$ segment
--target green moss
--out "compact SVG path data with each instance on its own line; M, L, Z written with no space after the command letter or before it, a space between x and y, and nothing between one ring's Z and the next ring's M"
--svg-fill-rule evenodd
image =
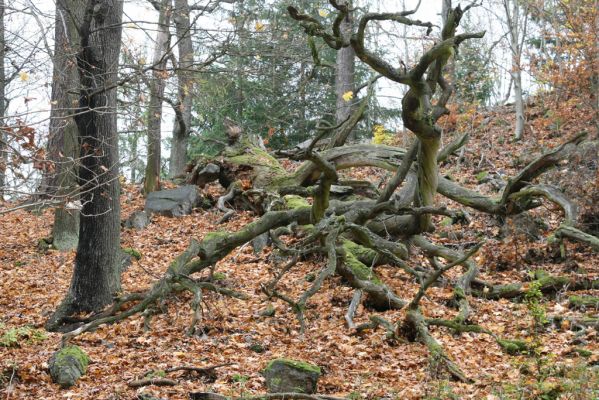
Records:
M342 244L346 252L350 252L362 263L366 265L373 265L377 255L376 251L358 244L352 241L348 240L343 240Z
M528 352L528 347L526 342L520 340L498 339L497 342L501 347L506 352L511 355L523 354Z
M215 231L206 234L203 239L204 241L221 240L230 235L230 232L224 231Z
M153 370L149 372L145 375L145 376L149 378L166 378L166 372L163 370Z
M122 251L132 257L136 259L136 260L140 260L142 256L142 254L137 250L133 248L123 248Z
M350 251L346 249L345 262L347 266L353 273L358 279L370 281L377 284L382 284L382 282L371 269L364 264Z
M234 164L241 165L248 165L253 167L260 166L267 167L274 170L274 172L284 174L285 171L277 160L277 159L265 151L248 143L241 143L245 146L242 146L230 149L225 152L228 161Z
M295 209L305 207L310 207L310 205L306 199L300 196L296 195L286 195L283 197L287 209Z
M322 374L321 369L317 365L311 364L307 362L289 359L283 358L278 358L280 359L271 360L266 367L264 371L271 369L275 363L280 363L295 369L309 372L313 373Z
M227 275L221 272L215 272L212 277L213 281L222 281L226 279L227 277Z
M475 175L478 182L482 182L485 178L487 178L489 174L488 171L483 171Z
M569 306L572 308L599 308L599 297L595 296L569 296Z
M74 345L70 345L63 348L55 354L55 365L59 367L65 365L70 365L72 362L72 360L76 360L81 368L82 375L86 372L90 360L88 355L78 346Z
M594 354L590 351L582 348L575 348L573 351L582 357L587 358L591 357Z

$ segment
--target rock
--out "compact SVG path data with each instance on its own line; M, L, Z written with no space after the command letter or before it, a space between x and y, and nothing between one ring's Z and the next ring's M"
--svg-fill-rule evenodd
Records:
M163 190L149 193L146 199L145 210L149 215L153 213L169 217L176 217L190 214L193 208L199 205L201 198L198 193L196 186L192 185L188 185L170 190Z
M272 360L263 371L263 375L266 380L266 385L269 393L301 393L312 394L316 393L317 386L317 382L321 374L321 370L318 366L305 362L281 358Z
M86 373L87 367L90 361L88 355L78 346L73 345L71 346L67 346L54 353L50 360L49 367L50 374L54 383L57 383L62 388L68 388L74 385L79 378Z
M131 228L140 230L145 228L151 223L150 218L147 212L142 210L143 211L136 211L125 221L124 226L127 228Z

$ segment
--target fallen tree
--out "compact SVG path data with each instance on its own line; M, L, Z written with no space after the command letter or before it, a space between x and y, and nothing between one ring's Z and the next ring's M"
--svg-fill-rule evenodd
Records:
M585 243L596 249L597 239L576 227L577 210L557 189L530 182L567 155L585 136L579 135L552 151L537 158L509 181L499 199L491 199L440 176L438 165L467 141L465 136L441 149L441 130L436 124L439 118L449 112L446 106L453 90L443 76L444 66L464 40L482 37L484 33L455 34L464 11L459 6L451 11L439 39L410 70L395 68L365 48L364 37L368 22L385 20L432 29L432 24L410 19L415 10L401 13L365 14L358 21L358 30L348 40L339 34L339 25L349 12L347 6L331 0L338 14L330 32L319 20L290 6L289 14L301 24L309 35L320 37L333 49L352 46L360 59L380 74L410 88L403 100L402 120L416 137L409 149L375 145L340 146L317 152L319 141L325 136L339 137L339 130L355 127L365 109L359 107L352 117L337 126L321 123L312 141L305 146L278 154L304 163L293 173L287 173L274 156L232 122L228 123L227 141L219 157L200 160L189 169L187 182L200 185L217 180L228 190L218 203L227 219L235 210L226 206L236 198L261 215L257 220L236 232L217 232L206 235L201 242L192 240L188 248L173 261L161 279L145 292L119 295L109 309L85 320L78 320L66 315L55 319L48 328L62 330L64 343L103 324L118 322L137 314L143 314L148 327L153 314L149 308L173 292L184 290L193 293L191 322L188 333L193 334L201 320L201 303L206 290L244 299L244 294L196 278L203 271L212 268L233 250L262 235L270 235L274 248L289 261L263 289L266 296L286 302L295 312L302 332L305 326L304 312L309 301L330 277L337 274L357 290L346 318L351 329L353 311L364 295L368 304L378 310L408 308L405 320L390 322L374 315L369 326L356 326L356 330L384 327L390 339L422 342L429 350L434 373L464 382L471 382L428 330L430 326L443 326L457 332L475 332L493 335L500 347L511 354L522 350L522 343L501 338L485 328L470 323L469 295L482 293L494 298L505 289L477 280L478 266L472 259L481 243L464 253L430 242L424 235L434 229L431 216L436 214L457 217L460 212L434 203L434 196L438 193L463 206L498 216L516 214L540 205L541 198L559 205L565 212L564 222L555 234L556 240L570 239ZM459 267L464 268L460 278L451 283L454 288L453 305L459 312L453 320L429 319L421 311L420 301L431 286L441 280L448 271ZM301 259L313 255L325 256L327 260L307 290L297 299L277 289L279 280ZM380 193L372 189L359 193L368 184L340 181L337 171L360 166L373 166L393 171L394 175ZM385 262L403 269L421 288L412 299L401 298L401 288L391 287L378 276L374 267ZM410 265L409 247L418 247L431 261L431 268ZM284 237L297 234L290 226L302 227L303 236L292 246L285 245ZM520 286L512 291L520 296L526 287ZM363 195L352 199L347 193L358 193ZM439 257L447 261L440 265Z

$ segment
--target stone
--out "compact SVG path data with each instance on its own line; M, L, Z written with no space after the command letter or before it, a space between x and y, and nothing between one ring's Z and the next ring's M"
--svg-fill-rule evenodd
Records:
M127 228L131 228L139 230L143 229L151 223L150 218L147 212L142 210L143 211L135 211L125 222L124 226Z
M54 353L49 362L49 369L52 380L63 388L68 388L73 386L80 377L86 373L89 362L90 361L88 355L78 346L73 345L71 346L67 346Z
M321 370L318 366L305 362L282 358L271 361L263 371L263 375L266 380L266 385L269 393L299 393L312 394L316 393L318 380L321 374Z
M195 185L187 185L174 189L157 191L149 193L146 199L145 211L150 214L157 214L169 217L177 217L191 214L192 210L200 204L201 198Z

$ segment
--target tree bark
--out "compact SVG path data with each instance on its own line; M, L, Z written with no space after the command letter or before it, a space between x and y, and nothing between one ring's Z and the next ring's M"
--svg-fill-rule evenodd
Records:
M177 71L178 85L178 107L173 134L169 170L169 176L172 177L182 174L185 168L187 161L187 150L189 137L191 129L191 116L193 83L192 70L194 61L191 35L190 8L187 0L175 0L173 17L175 24L178 43L179 59Z
M78 177L83 205L80 221L79 239L73 275L68 293L62 305L48 324L50 328L61 322L64 316L78 312L98 311L113 301L114 294L120 290L120 209L119 200L117 116L116 112L117 88L116 84L121 38L122 0L78 0L74 9L84 8L83 19L79 27L81 49L77 56L80 86L79 110L75 117L79 132L80 155L81 161Z
M350 116L352 107L354 101L350 100L346 101L343 95L347 92L354 92L355 88L355 52L352 46L343 47L336 53L335 76L336 110L336 123L338 124L344 121ZM343 20L340 26L341 32L345 40L349 43L349 38L352 33L352 16L350 11ZM351 7L350 1L346 1L346 3Z
M64 198L66 204L78 200L77 191L77 178L76 163L79 153L77 140L78 130L73 117L78 106L78 99L74 93L79 89L79 79L76 64L76 54L80 42L77 25L83 18L83 9L77 6L77 1L65 0L57 3L55 21L55 39L54 62L49 131L49 157L55 167L54 171L50 170L45 175L46 193L53 193L58 197ZM68 210L64 206L55 208L54 223L52 230L53 244L57 249L64 251L76 249L78 240L79 226L79 210L75 209Z
M514 95L516 118L515 131L514 135L516 140L522 139L525 126L525 117L521 70L521 59L523 43L521 41L521 35L523 38L526 34L526 16L523 16L524 20L522 21L521 10L517 0L504 0L504 7L507 19L509 34L510 48L512 56L512 68L510 73L513 81L514 89ZM520 24L522 24L522 34L520 31ZM510 1L512 6L510 11Z
M167 53L170 45L170 38L169 29L171 9L171 0L162 0L160 5L158 27L154 51L153 63L154 67L150 84L150 100L147 120L148 150L144 186L144 195L156 190L160 190L161 156L161 131L162 107L166 78Z
M6 143L5 145L6 136L3 128L4 126L4 119L6 101L5 96L5 71L4 67L5 49L5 34L4 21L5 5L4 0L0 0L0 201L3 200L6 181L6 177L5 173L7 165L8 155L6 151Z

